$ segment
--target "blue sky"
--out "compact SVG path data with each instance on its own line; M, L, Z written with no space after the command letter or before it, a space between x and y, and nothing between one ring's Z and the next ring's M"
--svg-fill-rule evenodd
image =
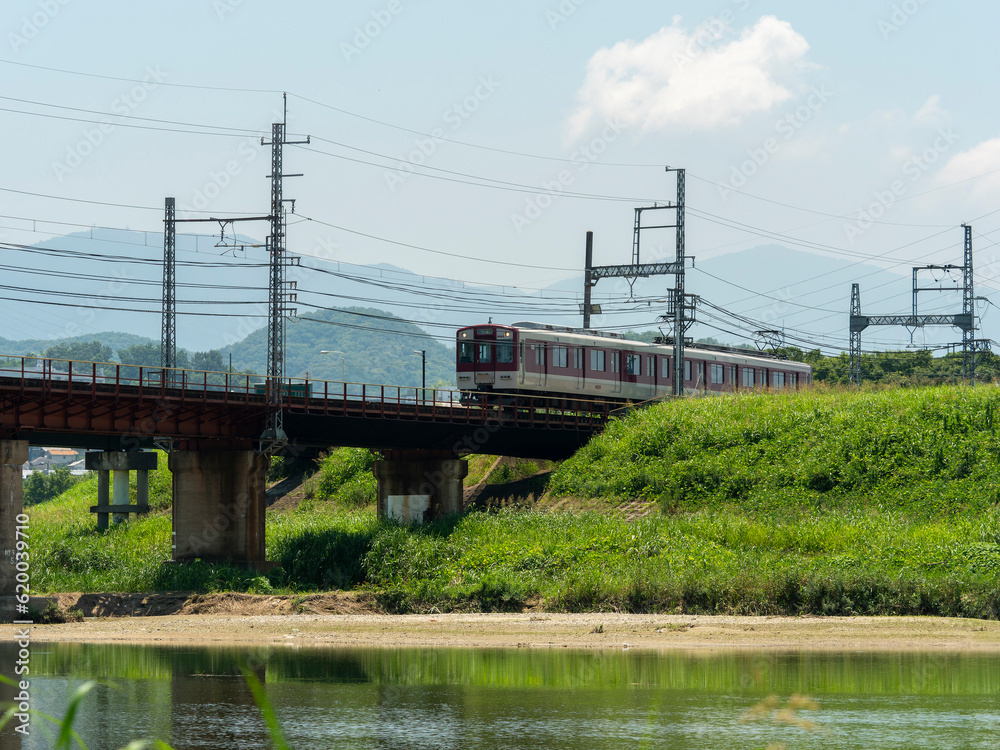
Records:
M688 253L705 259L772 243L855 262L867 261L908 274L911 264L960 262L961 222L975 222L979 292L987 296L999 287L1000 116L995 98L997 5L983 2L843 2L834 4L723 0L714 3L581 0L494 3L389 1L340 3L213 0L149 3L71 0L8 0L0 13L0 122L7 137L0 151L0 187L73 200L2 192L1 241L27 244L76 227L44 221L158 230L164 195L175 195L181 208L207 211L267 213L269 151L258 144L281 110L281 91L289 92L289 132L314 136L311 146L286 150L286 169L306 176L286 181L286 196L297 198L288 249L358 263L388 263L433 276L541 287L572 275L582 264L584 232L596 231L597 262L625 262L630 256L633 206L675 196L665 164L688 169ZM847 307L848 279L825 279L795 286L796 299L819 307ZM873 291L866 303L905 311L909 290ZM770 293L766 267L756 277L730 280ZM749 300L740 311L759 315L768 302ZM88 204L83 199L152 209Z

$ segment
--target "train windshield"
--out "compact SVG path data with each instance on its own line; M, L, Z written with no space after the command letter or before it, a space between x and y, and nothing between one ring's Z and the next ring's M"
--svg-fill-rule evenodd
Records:
M460 342L459 347L459 362L463 364L472 364L474 361L474 344L471 342Z
M514 350L513 343L509 342L501 342L496 345L496 359L498 364L508 364L514 362Z

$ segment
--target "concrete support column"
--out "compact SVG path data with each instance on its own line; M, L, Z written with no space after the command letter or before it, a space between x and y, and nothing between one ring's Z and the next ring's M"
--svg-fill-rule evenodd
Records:
M22 476L22 466L28 459L28 441L0 440L0 549L3 557L0 561L0 596L14 596L16 592L16 550L18 518L23 513Z
M105 507L110 506L109 475L109 471L105 470L98 470L97 507ZM109 526L109 514L106 512L97 512L98 521L96 526L100 530L106 530Z
M85 465L88 470L96 471L98 475L98 491L97 506L91 506L91 511L98 515L97 529L107 529L109 525L109 514L113 515L114 524L125 522L131 513L148 513L148 472L155 469L157 465L157 454L153 452L134 452L108 451L106 452L88 452L85 456ZM131 503L129 479L131 471L137 471L138 489L135 505Z
M129 472L126 468L125 470L116 470L112 472L112 505L125 506L131 505L129 481ZM128 515L125 513L114 513L111 521L116 525L124 522L128 520Z
M224 451L173 451L169 457L169 467L173 475L173 562L197 560L226 560L260 572L275 566L265 561L265 545L266 473L270 458L248 450L228 450Z
M136 472L137 483L136 496L136 505L140 507L148 507L149 501L149 471L145 469L138 469Z
M374 463L374 471L377 481L377 507L379 516L393 518L405 523L416 522L421 523L462 512L464 490L462 481L468 472L468 462L452 456L431 451L394 451L386 454L385 458Z

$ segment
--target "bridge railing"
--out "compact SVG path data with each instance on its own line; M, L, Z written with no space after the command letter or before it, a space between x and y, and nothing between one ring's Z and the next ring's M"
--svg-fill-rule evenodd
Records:
M268 409L280 406L291 413L333 416L516 425L536 427L591 427L606 420L620 404L594 400L517 395L496 392L472 393L455 390L294 378L284 378L279 384L259 375L186 369L175 369L39 357L0 355L0 381L9 386L13 380L23 390L83 396L88 393L173 403L198 401Z

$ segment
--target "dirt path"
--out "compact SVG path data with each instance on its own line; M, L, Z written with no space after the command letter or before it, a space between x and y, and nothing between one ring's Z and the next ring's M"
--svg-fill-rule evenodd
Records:
M373 602L348 593L293 597L277 597L225 594L198 597L125 595L60 595L60 605L74 601L87 615L85 622L32 626L32 640L220 645L225 644L278 644L341 647L365 646L484 647L563 647L593 649L651 648L655 649L750 648L806 650L986 650L1000 652L1000 622L945 618L903 617L734 617L726 616L526 613L516 614L381 615L372 613ZM15 625L1 625L0 638L14 637Z

